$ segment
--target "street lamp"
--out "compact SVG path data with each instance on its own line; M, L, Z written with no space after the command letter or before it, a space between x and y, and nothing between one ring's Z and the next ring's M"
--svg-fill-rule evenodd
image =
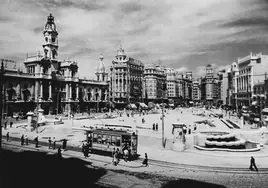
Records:
M167 84L163 83L162 88L162 144L163 148L165 148L165 144L164 131L164 102L165 92L167 89L166 85Z
M2 149L2 121L3 115L2 108L3 104L2 97L3 99L2 93L3 95L2 91L3 93L3 78L4 70L4 66L3 59L1 63L0 79L0 152Z

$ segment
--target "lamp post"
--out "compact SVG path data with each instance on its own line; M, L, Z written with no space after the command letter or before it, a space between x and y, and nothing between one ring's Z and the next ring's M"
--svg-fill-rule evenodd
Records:
M164 102L165 92L167 88L165 83L163 83L162 88L162 144L163 148L165 148L165 144L164 131Z
M1 63L0 79L0 152L2 149L2 122L3 114L2 110L3 104L2 97L3 99L2 93L3 95L2 91L3 93L3 80L4 68L3 59Z

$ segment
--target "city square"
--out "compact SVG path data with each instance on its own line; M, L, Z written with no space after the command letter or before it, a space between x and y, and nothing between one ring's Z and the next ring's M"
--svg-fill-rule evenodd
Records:
M3 52L0 61L0 144L1 154L0 187L17 187L22 185L48 187L52 186L65 187L83 186L96 187L178 187L182 186L227 187L267 187L268 162L268 54L266 46L266 31L261 18L266 12L266 2L253 3L236 0L234 4L228 1L203 2L194 0L187 2L166 1L122 2L65 1L60 0L31 2L27 0L23 3L5 0L0 16L2 27L0 45ZM255 20L260 21L260 26L250 21ZM244 11L251 13L245 17ZM221 8L217 14L212 12Z

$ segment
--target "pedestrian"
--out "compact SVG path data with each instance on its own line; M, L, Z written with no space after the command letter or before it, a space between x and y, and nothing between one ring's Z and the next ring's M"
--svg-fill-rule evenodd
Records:
M156 123L156 131L158 131L158 123Z
M148 157L146 152L145 154L145 159L143 161L142 165L145 165L146 167L150 166L148 164Z
M5 129L7 129L7 123L9 122L5 121L4 126Z
M153 123L153 131L155 131L155 123Z
M28 138L26 134L24 138L25 138L25 144L28 145Z
M85 149L85 145L83 141L82 146L82 153L84 154Z
M61 149L61 147L58 148L58 153L57 154L59 158L62 158Z
M50 150L51 146L51 142L52 144L51 137L49 137L48 142L49 143L48 147Z
M24 144L24 135L22 133L21 140L21 146L25 145Z
M35 147L38 148L38 136L36 136L34 140L35 142Z
M116 150L117 149L113 148L112 155L112 162L114 165L114 156L116 152Z
M54 136L53 138L53 150L57 149L56 148L56 140Z
M84 150L84 154L85 158L89 157L89 154L88 156L89 152L89 146L90 145L86 144Z
M9 132L7 132L6 137L7 143L9 140Z
M256 165L255 160L253 156L251 156L250 165L249 169L252 170L254 170L255 167L255 169L258 173L258 169ZM254 168L253 169L253 167L254 167Z
M11 120L10 124L10 128L12 128L13 122Z

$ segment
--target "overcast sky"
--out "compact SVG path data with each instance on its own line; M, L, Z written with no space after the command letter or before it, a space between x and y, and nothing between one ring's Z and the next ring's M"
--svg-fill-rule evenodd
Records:
M251 52L268 52L268 1L264 0L140 0L1 0L0 13L0 49L2 58L9 58L22 63L27 52L31 55L36 54L38 50L42 50L42 33L47 17L51 13L55 17L59 38L59 59L65 59L68 55L69 59L78 60L80 77L92 77L95 70L98 65L100 54L103 54L106 67L109 67L121 43L127 55L140 60L144 63L151 63L161 59L163 66L172 67L184 71L191 70L194 76L201 76L204 72L204 68L207 64L211 64L218 70L235 61L240 57L246 56Z

